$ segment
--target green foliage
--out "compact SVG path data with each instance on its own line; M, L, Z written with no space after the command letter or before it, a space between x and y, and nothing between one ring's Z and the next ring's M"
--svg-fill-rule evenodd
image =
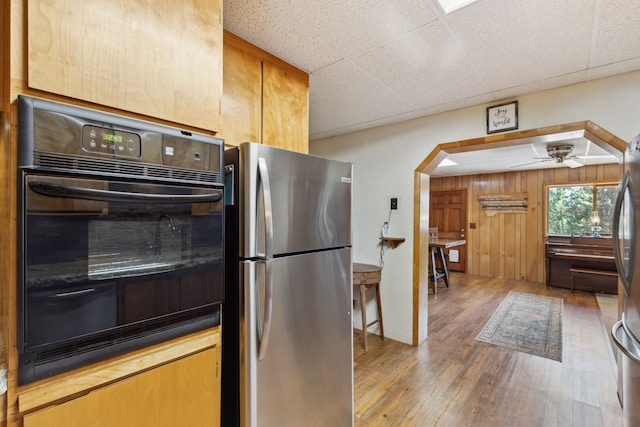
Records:
M598 186L596 189L596 206L600 216L602 229L601 233L606 234L612 234L613 220L613 212L618 191L618 186Z
M596 197L594 201L594 185L581 185L579 186L557 187L550 187L548 193L548 235L592 234L592 211L597 210L600 217L601 234L611 234L613 215L613 208L617 192L617 186L613 185L601 186L595 186Z

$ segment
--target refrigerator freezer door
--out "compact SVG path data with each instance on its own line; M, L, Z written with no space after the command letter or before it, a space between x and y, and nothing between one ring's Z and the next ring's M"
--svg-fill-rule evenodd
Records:
M277 258L272 260L243 262L243 313L241 317L241 425L253 427L312 426L353 426L353 374L351 256L350 248ZM265 284L270 273L272 285Z
M240 230L240 258L269 258L281 255L347 246L351 246L351 188L352 164L302 154L253 143L244 143L239 146L239 192L241 225Z
M626 263L623 270L618 272L625 287L624 308L625 328L636 340L640 340L640 253L638 232L640 232L640 215L636 214L640 201L640 135L631 141L626 152L626 159L627 173L621 187L626 205L623 209L627 214L629 224L628 235L631 239L627 259L622 260ZM617 261L622 257L617 256Z
M616 322L612 329L611 334L616 344L621 352L621 360L622 364L620 367L624 372L622 387L623 391L623 416L624 426L636 426L640 425L640 393L640 343L629 334L623 320Z

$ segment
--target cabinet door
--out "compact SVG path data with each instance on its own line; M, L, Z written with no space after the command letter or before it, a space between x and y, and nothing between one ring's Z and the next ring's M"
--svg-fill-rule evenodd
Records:
M220 129L222 92L222 29L220 0L187 0L183 1L163 0L133 0L127 1L77 0L28 0L28 83L29 87L169 121L209 130Z
M58 405L51 406L24 416L24 427L64 426L68 427L159 426L220 426L220 349L218 346L137 375L133 377L93 391L88 394Z
M309 115L308 74L294 68L286 69L267 62L263 62L263 95L262 100L263 120L262 143L304 153L308 153Z
M262 109L261 105L262 89L262 65L261 60L234 43L225 39L224 48L224 59L223 132L223 137L226 145L237 145L243 142L261 142L261 117Z
M9 42L9 30L10 26L5 20L5 9L9 9L4 1L0 7L0 114L5 108L5 74L4 76L5 68L5 51L8 50Z

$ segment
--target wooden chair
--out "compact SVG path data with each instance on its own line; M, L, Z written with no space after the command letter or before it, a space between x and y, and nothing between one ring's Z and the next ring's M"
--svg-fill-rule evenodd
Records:
M384 333L382 313L380 293L381 267L376 265L353 263L353 285L359 287L360 297L360 306L362 317L363 339L364 351L368 351L367 335L369 327L379 322L381 339L384 339ZM374 287L376 294L378 318L367 324L366 313L366 290Z

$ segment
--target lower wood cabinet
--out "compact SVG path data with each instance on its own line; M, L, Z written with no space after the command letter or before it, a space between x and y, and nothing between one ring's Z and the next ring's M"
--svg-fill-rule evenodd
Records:
M218 346L152 369L92 391L87 394L60 404L49 406L24 416L23 427L43 427L48 426L82 427L173 426L220 426L220 347Z

